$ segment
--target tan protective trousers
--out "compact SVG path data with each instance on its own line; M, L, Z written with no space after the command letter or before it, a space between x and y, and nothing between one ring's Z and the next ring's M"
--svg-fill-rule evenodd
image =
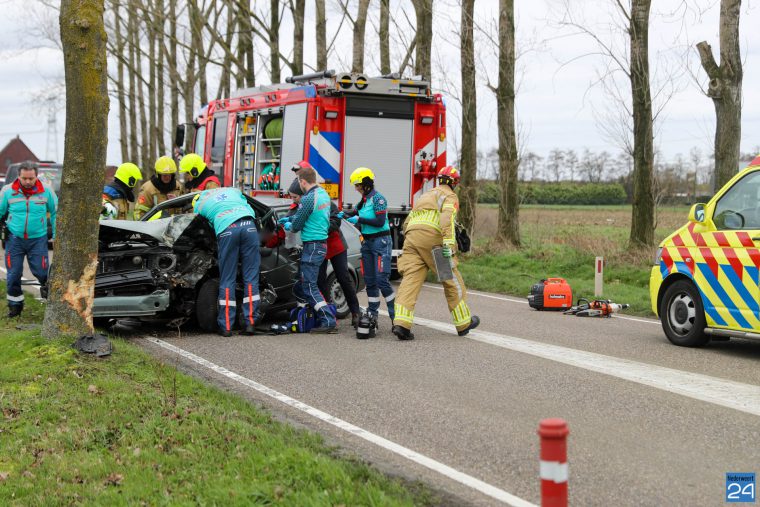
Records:
M398 271L403 277L396 296L394 325L402 326L407 329L411 329L416 301L429 270L436 271L432 250L436 246L442 246L441 233L432 228L409 230L406 235L402 254L398 260ZM442 282L444 288L444 292L453 321L458 332L465 329L471 324L471 313L466 301L466 290L463 279L456 266L456 260L452 257L452 268L454 279Z

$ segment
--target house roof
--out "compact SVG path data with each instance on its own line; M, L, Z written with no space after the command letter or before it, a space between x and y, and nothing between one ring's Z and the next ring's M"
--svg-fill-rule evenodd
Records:
M7 170L7 167L11 164L28 160L39 162L38 158L20 138L18 135L16 137L11 139L0 152L0 175L4 176Z

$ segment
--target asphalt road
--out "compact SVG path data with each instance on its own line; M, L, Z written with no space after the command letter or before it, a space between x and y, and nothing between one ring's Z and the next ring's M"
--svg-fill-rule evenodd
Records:
M358 341L344 320L339 335L234 336L226 339L202 334L177 336L166 332L139 342L198 375L224 385L269 408L276 415L322 433L331 441L388 472L425 482L442 491L449 505L491 505L540 503L538 423L545 417L562 417L569 422L569 485L571 505L692 505L719 505L725 501L725 472L760 472L760 342L737 340L715 343L703 349L675 348L665 338L657 321L638 318L587 319L531 310L523 299L473 292L469 298L473 311L482 317L482 326L463 339L454 334L441 290L431 284L422 291L416 312L415 341L401 342L391 335L389 318L382 318L378 338Z

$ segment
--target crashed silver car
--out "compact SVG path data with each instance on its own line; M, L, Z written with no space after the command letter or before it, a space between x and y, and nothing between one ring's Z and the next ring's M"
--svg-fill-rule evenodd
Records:
M160 203L138 221L104 220L100 221L98 265L95 284L94 317L100 324L109 319L132 317L145 321L160 321L175 326L194 319L204 331L216 330L219 277L216 239L213 229L206 219L190 212L156 219L170 209L188 211L194 194L188 194ZM296 279L300 254L298 238L293 236L287 244L271 248L261 247L260 289L262 315L288 309L297 304L291 291ZM257 199L246 197L255 212L257 225L263 240L277 228L276 219L287 212L290 200L271 198ZM360 235L350 224L344 222L342 228L348 246L349 269L358 291L365 286L360 271ZM350 313L341 288L328 263L328 284L340 318ZM239 292L242 299L242 287L238 287Z

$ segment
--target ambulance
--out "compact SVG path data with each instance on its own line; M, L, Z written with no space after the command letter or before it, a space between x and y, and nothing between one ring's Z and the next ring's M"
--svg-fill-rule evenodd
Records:
M357 167L370 167L376 176L376 188L386 197L394 252L394 265L403 243L401 228L417 197L434 186L437 168L446 166L446 108L441 94L432 94L429 81L401 79L397 76L370 77L357 73L326 71L287 78L285 83L262 86L240 90L231 97L210 102L195 120L195 135L192 148L220 178L224 186L236 186L249 195L283 195L296 177L291 167L305 159L316 169L319 182L342 209L354 208L362 197L349 182L350 173ZM178 131L177 140L180 147L184 136Z
M760 339L760 155L732 179L706 204L700 202L692 206L688 218L688 223L666 238L660 245L650 277L650 292L652 309L659 316L666 336L675 345L692 347L706 344L710 340L726 340L732 337Z

